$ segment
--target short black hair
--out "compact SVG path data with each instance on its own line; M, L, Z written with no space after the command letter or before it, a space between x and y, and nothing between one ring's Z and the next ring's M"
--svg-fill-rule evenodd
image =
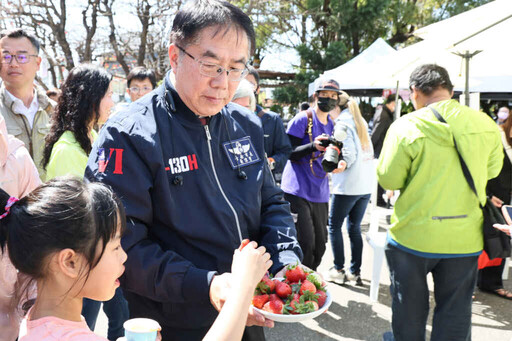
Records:
M188 2L177 12L173 22L170 38L170 42L180 45L184 48L198 38L199 33L206 28L217 26L216 35L222 32L225 34L234 28L245 32L249 43L249 55L253 55L255 48L255 32L251 20L242 10L226 1L210 0L195 0Z
M148 78L152 85L153 89L156 87L156 77L154 71L141 66L132 69L127 76L127 87L130 87L130 84L133 79L141 80L142 81L147 78Z
M396 94L389 94L386 98L384 102L384 104L388 104L396 101Z
M300 105L300 109L301 111L305 111L310 108L310 107L309 103L305 102L302 102Z
M435 90L439 88L443 88L451 92L453 89L453 85L450 80L449 75L446 69L438 65L434 64L425 64L416 68L410 75L409 84L412 89L413 85L419 91L428 96Z
M248 66L249 73L248 74L248 75L252 75L255 79L258 87L260 82L260 77L258 71L252 66Z
M34 47L36 49L37 53L39 53L40 47L40 43L38 39L32 34L21 28L15 28L17 29L3 30L0 33L0 39L5 38L3 37L12 38L22 38L24 37L28 39Z

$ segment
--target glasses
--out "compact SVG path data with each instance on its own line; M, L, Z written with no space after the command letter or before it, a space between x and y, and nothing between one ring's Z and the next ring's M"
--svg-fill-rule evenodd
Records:
M38 57L38 55L22 54L12 55L7 53L3 53L1 59L1 63L6 64L11 64L14 59L16 59L17 63L21 64L25 64L29 62L31 56L32 57Z
M200 74L205 76L214 78L226 72L229 81L239 81L243 79L247 75L249 71L246 66L242 69L232 69L228 70L221 66L217 64L205 62L197 59L180 46L176 45L178 48L188 56L199 64L199 70Z
M146 93L151 91L154 89L150 87L137 88L139 87L130 87L129 89L131 93L138 94L142 91L142 92Z

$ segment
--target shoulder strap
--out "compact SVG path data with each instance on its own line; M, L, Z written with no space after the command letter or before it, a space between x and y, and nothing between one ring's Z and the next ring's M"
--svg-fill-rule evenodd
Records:
M478 200L480 208L482 208L476 189L474 182L474 181L468 168L463 158L458 149L457 144L455 138L455 136L453 136L453 140L455 148L457 152L463 173L466 180L469 186L476 196ZM448 124L445 119L441 116L437 110L432 107L429 106L430 110L431 109L438 120L443 123Z
M313 114L312 110L308 108L306 111L308 122L307 120L306 133L309 136L310 142L313 142L312 134L313 118Z

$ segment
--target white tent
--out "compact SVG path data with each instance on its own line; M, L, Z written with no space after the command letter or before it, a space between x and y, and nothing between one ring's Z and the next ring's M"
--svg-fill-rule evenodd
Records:
M416 34L425 40L400 50L391 58L384 58L376 62L386 66L387 72L383 72L371 82L369 86L388 88L396 86L398 80L401 88L408 88L408 78L413 69L420 65L428 63L434 63L445 67L449 73L456 90L463 90L467 79L470 92L512 92L512 70L510 59L512 52L512 47L508 42L508 37L512 31L512 0L498 0L418 30ZM469 66L469 78L466 78L466 69L465 60L456 54L462 55L466 54L472 55Z
M397 52L381 38L379 38L366 49L358 55L339 67L327 71L318 78L314 82L309 84L308 94L312 95L321 81L328 79L335 79L340 85L341 89L345 90L358 89L370 89L369 84L373 79L372 70L376 61L382 58L394 55Z

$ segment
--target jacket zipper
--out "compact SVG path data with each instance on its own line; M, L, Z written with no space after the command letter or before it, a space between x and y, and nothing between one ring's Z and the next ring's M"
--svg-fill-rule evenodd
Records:
M241 229L239 221L238 216L234 208L224 192L217 175L216 170L214 163L211 146L211 136L209 130L208 125L204 125L205 130L206 134L209 153L213 173L220 191L231 210L235 218L236 223L238 231L240 242L242 242L243 237L242 239Z
M453 216L434 216L433 215L432 220L437 220L441 221L445 219L457 219L466 218L467 216L467 214L463 215Z

